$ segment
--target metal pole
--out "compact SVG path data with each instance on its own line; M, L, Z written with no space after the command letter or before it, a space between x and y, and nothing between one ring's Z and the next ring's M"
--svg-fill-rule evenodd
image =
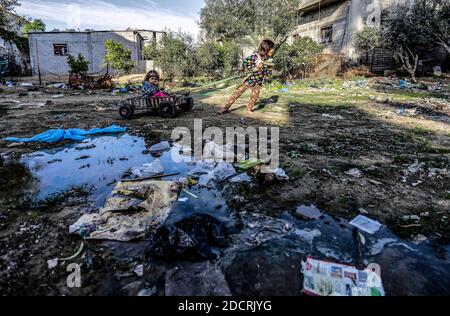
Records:
M40 65L39 53L38 42L36 38L35 42L36 50L36 55L38 71L39 81L39 85L42 85L42 81Z

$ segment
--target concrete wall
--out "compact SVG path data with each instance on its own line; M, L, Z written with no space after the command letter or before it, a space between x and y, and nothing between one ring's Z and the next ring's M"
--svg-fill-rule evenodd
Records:
M31 33L29 35L30 53L33 75L38 75L38 60L40 69L42 75L68 75L69 69L66 56L54 56L53 44L67 44L68 48L69 54L76 56L81 53L89 62L89 73L94 74L106 71L106 66L104 62L105 51L104 42L107 40L114 40L123 43L132 53L132 58L138 66L141 58L141 50L143 43L139 33L132 31L113 31L109 32L63 32ZM139 71L137 66L135 72Z
M395 1L391 0L325 0L321 1L311 0L301 4L300 9L300 13L299 24L290 40L293 41L296 35L309 36L318 42L321 41L321 28L331 26L333 31L333 39L332 43L323 44L324 48L324 53L341 53L351 57L356 57L356 52L352 44L354 34L363 29L365 25L374 26L379 26L381 22L381 14L384 9L388 8Z

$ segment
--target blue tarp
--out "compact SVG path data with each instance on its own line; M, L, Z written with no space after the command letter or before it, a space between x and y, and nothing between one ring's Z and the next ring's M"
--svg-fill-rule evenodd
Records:
M123 133L128 129L126 128L114 125L109 127L101 129L99 128L95 128L87 131L82 129L70 129L66 130L62 129L49 130L45 132L35 136L31 138L6 138L3 140L10 142L18 142L27 143L32 142L51 143L66 140L82 141L88 136L98 134L102 134Z

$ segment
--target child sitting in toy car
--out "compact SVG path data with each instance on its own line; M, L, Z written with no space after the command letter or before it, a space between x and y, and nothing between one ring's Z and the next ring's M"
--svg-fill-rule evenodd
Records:
M159 85L160 77L158 72L154 70L152 70L147 73L143 85L143 90L146 96L151 97L166 97L168 96L164 91L160 90Z

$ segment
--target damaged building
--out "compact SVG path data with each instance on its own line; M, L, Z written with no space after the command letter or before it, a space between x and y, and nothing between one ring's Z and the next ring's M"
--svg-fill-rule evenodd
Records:
M377 27L381 25L383 11L387 9L393 4L394 0L305 0L300 3L298 14L298 25L291 38L291 41L300 36L308 36L312 38L323 46L323 54L341 56L341 59L359 57L353 45L353 39L355 34L363 29L366 25ZM391 68L393 63L392 53L384 49L377 49L368 58L365 62L371 64L373 71L383 71Z
M113 40L121 43L127 48L131 50L132 59L135 64L134 73L144 73L153 67L152 61L145 60L143 56L143 49L148 43L160 41L159 40L165 32L146 30L104 31L97 31L87 30L83 32L73 31L63 31L56 30L48 32L33 32L29 33L30 58L33 75L67 75L69 72L69 67L67 63L67 56L82 54L89 62L89 74L104 74L107 70L107 66L104 61L105 51L104 43L108 40Z

